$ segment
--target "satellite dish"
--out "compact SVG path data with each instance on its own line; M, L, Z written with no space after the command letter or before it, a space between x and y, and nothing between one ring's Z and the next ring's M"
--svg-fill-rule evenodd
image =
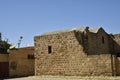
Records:
M12 49L16 47L16 44L14 44L10 46L9 49Z

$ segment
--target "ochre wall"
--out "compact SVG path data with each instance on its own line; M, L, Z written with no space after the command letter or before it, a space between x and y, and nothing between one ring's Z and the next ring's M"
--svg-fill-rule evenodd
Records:
M28 55L30 54L34 54L34 48L28 48L30 47L26 48L22 48L15 50L10 51L9 58L9 76L11 77L13 77L16 76L14 77L21 76L34 75L34 59L28 59Z
M9 54L0 54L0 62L8 62L9 60L8 61Z
M84 52L82 44L82 39L78 39L82 36L80 33L79 38L76 38L76 32L72 31L68 32L66 32L58 34L48 35L37 36L34 38L35 42L35 75L69 75L78 75L82 76L95 75L112 75L111 62L111 55L109 54L104 54L88 55L88 54ZM52 48L52 53L48 54L48 46L51 46ZM96 50L97 47L93 49Z

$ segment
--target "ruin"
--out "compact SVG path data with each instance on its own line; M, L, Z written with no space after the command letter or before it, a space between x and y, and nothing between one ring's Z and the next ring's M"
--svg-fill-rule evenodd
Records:
M106 33L104 29L100 27L101 28L95 28L83 27L79 27L81 28L76 28L65 30L50 32L42 34L44 35L36 36L34 37L35 51L35 74L36 76L43 75L63 75L82 76L101 76L99 75L107 76L111 76L120 75L120 35L118 34L114 35Z

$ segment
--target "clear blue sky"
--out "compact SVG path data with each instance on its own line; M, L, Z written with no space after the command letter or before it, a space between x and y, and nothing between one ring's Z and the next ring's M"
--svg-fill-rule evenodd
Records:
M23 36L23 40L21 44L23 46L27 45L25 44L34 45L34 39L33 41L34 36L39 35L43 34L42 33L51 31L60 30L77 27L83 26L96 27L102 27L109 33L120 33L120 0L0 0L0 31L3 35L3 39L9 38L9 43L17 43L20 36Z

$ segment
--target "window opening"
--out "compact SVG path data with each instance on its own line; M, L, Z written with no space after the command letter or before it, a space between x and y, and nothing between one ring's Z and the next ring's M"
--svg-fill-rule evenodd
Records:
M103 35L102 38L102 43L104 44L105 41Z
M52 47L50 46L48 46L48 54L52 53Z
M27 58L28 56L28 59L35 59L35 58L33 54L28 54Z

